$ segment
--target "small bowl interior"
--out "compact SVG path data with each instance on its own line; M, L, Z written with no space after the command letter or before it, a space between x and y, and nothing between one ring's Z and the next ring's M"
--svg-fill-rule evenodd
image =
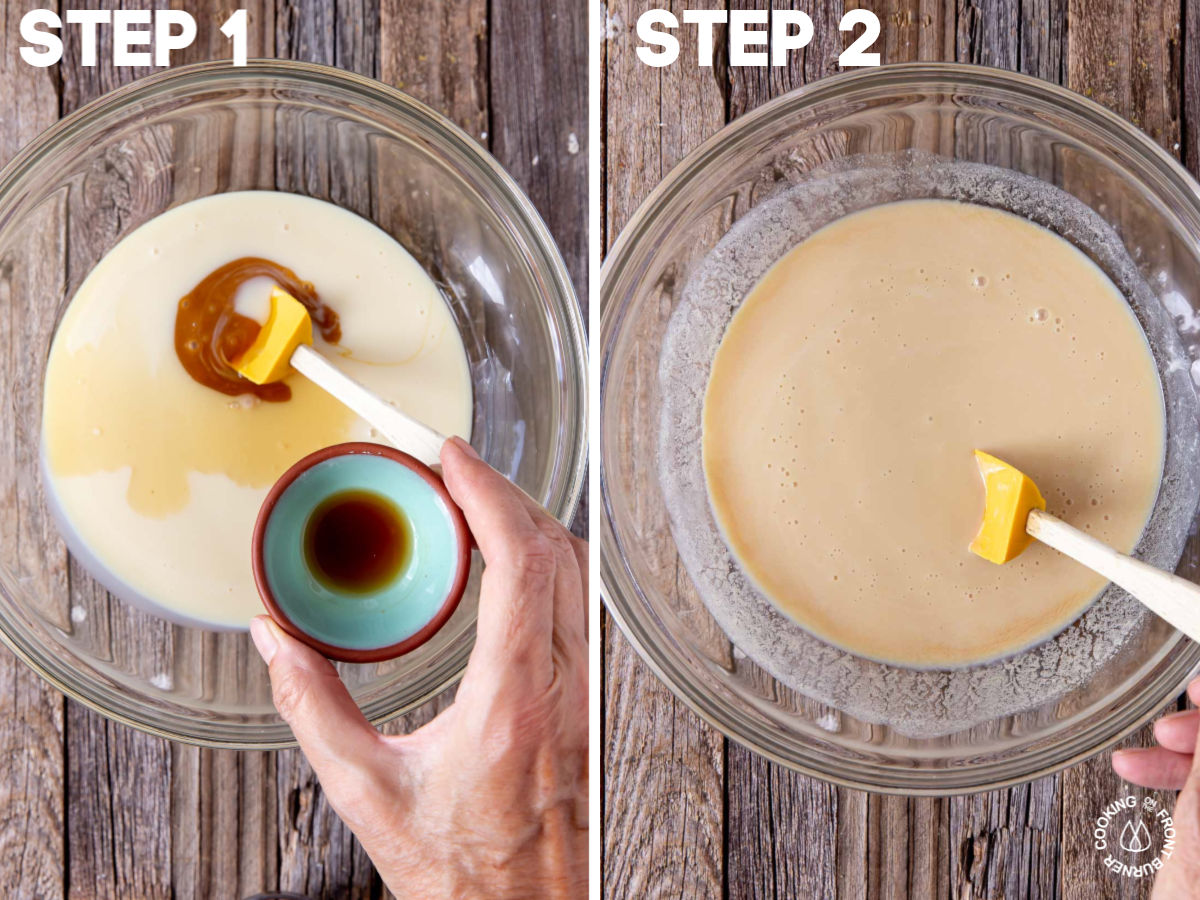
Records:
M470 566L470 539L461 512L448 496L437 475L412 458L378 445L348 444L315 453L286 472L266 499L254 535L254 569L262 598L282 626L335 658L351 662L392 658L416 649L446 622L459 601ZM321 561L312 559L308 532L324 504L347 492L368 492L393 506L400 527L397 568L391 578L364 591L346 590L313 570Z
M672 355L670 333L691 284L737 222L766 204L788 205L791 190L836 171L846 176L822 214L888 200L940 196L916 170L885 161L908 157L993 166L1061 189L1115 236L1138 286L1127 292L1142 323L1171 353L1158 355L1168 397L1173 458L1167 468L1176 502L1168 529L1145 536L1141 550L1194 579L1197 573L1195 454L1198 430L1191 363L1200 357L1194 309L1200 277L1200 212L1193 184L1180 167L1132 127L1081 98L1042 82L978 67L918 64L830 78L774 101L733 124L686 159L639 209L608 257L602 278L601 405L602 581L607 606L646 660L676 693L724 733L775 760L836 782L882 791L937 794L991 788L1035 777L1090 755L1137 727L1165 703L1200 663L1200 649L1154 617L1134 611L1119 645L1092 647L1103 664L1063 693L1036 671L1010 663L1011 684L1041 699L1019 712L919 736L861 712L867 681L894 686L910 711L955 705L969 710L984 679L882 666L815 642L842 697L803 694L767 670L721 626L702 599L705 575L676 545L674 518L660 478L661 454L696 435L690 412L673 405L668 387L687 368L705 368L712 360ZM1016 209L1016 198L991 189L991 205ZM1062 235L1088 253L1088 241L1064 228ZM1089 254L1120 285L1120 272ZM745 295L730 285L730 308ZM712 326L697 312L691 328ZM688 512L711 515L704 502Z
M54 127L19 155L0 178L0 315L13 329L0 345L0 390L12 400L14 414L0 417L0 438L10 450L0 462L0 631L7 644L59 688L115 719L180 740L233 747L273 747L291 744L291 732L274 711L264 669L245 632L221 633L169 622L112 598L65 549L48 509L39 463L42 383L50 342L63 309L96 262L127 233L167 209L209 194L250 189L287 191L333 202L374 222L398 240L437 282L464 338L474 389L473 444L481 456L561 518L570 519L580 496L584 458L585 353L578 310L563 264L542 222L513 183L475 143L435 113L376 82L320 66L264 60L239 69L213 63L173 70L110 94ZM342 666L342 674L367 716L377 722L411 710L459 678L473 642L478 584L477 559L463 601L449 622L414 652L389 662Z

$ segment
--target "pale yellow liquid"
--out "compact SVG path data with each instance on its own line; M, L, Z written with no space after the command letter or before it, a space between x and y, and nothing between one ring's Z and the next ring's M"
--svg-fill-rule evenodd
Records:
M962 665L1008 654L1049 636L1071 622L1105 585L1104 579L1040 544L1003 567L976 558L966 549L981 520L983 494L971 450L981 448L1019 466L1042 488L1050 511L1124 552L1134 548L1156 498L1163 464L1165 424L1160 382L1144 336L1123 297L1097 267L1062 238L1009 213L946 201L915 201L878 206L834 222L795 247L768 272L734 315L715 357L703 411L703 457L710 498L718 524L744 569L779 608L818 636L863 656L915 666Z
M326 445L374 437L368 425L298 374L289 377L293 398L285 403L259 403L250 397L232 398L195 383L176 358L172 334L178 301L212 270L242 256L264 257L294 270L340 315L343 335L339 345L316 344L335 364L411 415L443 433L469 436L472 418L471 380L460 334L436 286L407 251L376 226L329 203L277 192L238 192L196 200L161 215L132 232L98 263L72 299L53 342L45 382L43 451L51 489L67 529L98 565L142 598L171 614L219 626L238 627L263 610L251 576L251 536L258 509L270 486L293 462Z

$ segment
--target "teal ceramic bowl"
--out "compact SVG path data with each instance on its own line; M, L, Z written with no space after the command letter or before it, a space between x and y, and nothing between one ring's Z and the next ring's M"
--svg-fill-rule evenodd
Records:
M356 442L324 448L295 463L274 485L260 510L253 538L253 568L258 589L269 614L284 630L333 659L362 663L386 660L408 652L426 642L451 616L463 595L470 568L472 541L462 513L435 472L411 456L387 446ZM399 547L387 567L366 584L331 578L329 565L314 548L314 533L353 562L371 536L378 538L381 526L365 533L358 528L369 516L371 508L389 511L387 533L399 536L384 548ZM342 498L359 498L369 505L354 506ZM340 516L329 515L330 504L339 505Z

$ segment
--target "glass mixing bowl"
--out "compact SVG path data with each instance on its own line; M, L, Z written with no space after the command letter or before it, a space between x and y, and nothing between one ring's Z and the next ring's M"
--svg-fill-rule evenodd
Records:
M881 689L917 690L903 699L910 711L964 703L949 689L966 685L978 672L922 672L885 667L805 637L803 646L831 661L827 680L844 703L796 690L733 641L703 600L708 562L680 551L679 531L695 524L675 519L664 485L679 480L671 469L660 474L660 448L699 438L695 408L681 412L669 389L690 366L704 373L711 360L678 353L671 328L713 328L701 316L689 321L689 283L705 276L709 260L731 250L721 242L752 209L786 203L815 179L843 179L826 194L837 213L809 200L803 209L816 220L884 200L944 195L912 166L986 164L1012 172L1019 191L994 190L1003 179L978 179L994 205L1011 208L1031 184L1047 183L1075 198L1125 256L1140 300L1142 325L1161 324L1160 343L1173 345L1173 363L1158 355L1168 394L1169 471L1187 483L1159 495L1172 527L1146 533L1138 552L1197 576L1195 447L1198 430L1191 362L1200 357L1196 286L1200 284L1200 201L1195 183L1178 164L1136 128L1090 101L1048 83L996 70L950 64L912 64L832 77L777 99L732 123L686 158L654 191L621 233L602 271L600 480L602 589L609 611L655 673L706 721L740 743L786 766L845 785L902 794L942 794L995 788L1041 776L1098 752L1139 727L1178 692L1200 663L1200 647L1111 590L1087 612L1106 609L1124 637L1110 647L1095 643L1087 677L1067 687L1009 659L992 664L989 676L1016 684L1035 701L1020 711L920 733L860 714L867 680ZM745 292L730 284L726 304L731 312ZM705 500L688 508L695 517L712 517ZM1106 260L1090 254L1121 285L1124 281ZM1041 223L1054 227L1055 210Z
M490 156L444 117L381 83L329 68L281 61L256 61L240 69L218 62L180 68L114 91L51 127L22 151L0 175L0 388L8 404L0 425L0 638L54 686L111 718L169 738L216 746L268 748L291 745L291 732L273 710L264 669L245 632L218 632L173 624L111 597L67 554L47 508L39 461L43 374L51 339L66 304L95 263L128 232L171 207L213 193L251 189L285 190L333 202L374 221L407 248L439 284L463 334L474 385L473 443L482 456L563 520L571 520L581 494L586 453L586 352L577 302L559 252L530 202ZM416 707L459 679L473 643L478 591L478 563L459 610L431 640L412 653L386 663L341 667L365 715L379 723Z

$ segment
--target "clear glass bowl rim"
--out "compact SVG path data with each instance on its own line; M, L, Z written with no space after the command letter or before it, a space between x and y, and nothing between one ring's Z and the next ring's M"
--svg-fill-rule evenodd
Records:
M530 251L536 255L528 264L546 279L554 314L564 327L564 393L577 412L577 427L566 443L567 461L548 507L563 523L572 521L582 497L587 464L588 354L579 304L562 256L544 221L520 187L486 150L444 115L408 95L377 80L328 66L292 60L250 59L244 67L218 60L196 63L152 74L105 94L52 124L23 147L0 171L0 236L23 210L21 189L27 178L35 177L43 160L62 145L76 140L90 129L120 118L132 106L256 79L291 81L309 90L322 85L348 92L399 119L419 126L431 136L434 147L461 162L515 213L515 222ZM218 748L246 750L275 750L296 746L294 739L258 740L247 735L233 739L184 733L161 723L137 703L130 703L121 691L104 684L76 682L69 670L22 634L14 634L0 618L0 641L57 690L108 718L150 734L188 744ZM380 725L426 703L461 679L465 665L404 708L371 718ZM12 587L0 582L0 593L13 603Z
M776 118L820 103L893 93L950 93L967 88L994 100L1009 96L1043 106L1115 144L1155 176L1157 187L1179 202L1168 212L1187 221L1192 234L1200 234L1200 186L1173 157L1135 126L1099 104L1068 89L1034 77L991 67L956 63L917 62L835 74L781 95L731 122L684 157L650 193L623 228L603 262L599 276L599 492L600 591L604 605L634 649L659 680L705 722L731 740L772 761L812 777L850 788L907 796L941 796L982 792L1018 785L1070 767L1104 751L1147 723L1173 697L1179 694L1200 667L1200 646L1179 634L1139 670L1138 683L1122 709L1112 709L1063 744L1015 754L1003 760L965 769L908 769L842 761L826 750L798 748L758 719L752 719L724 697L714 697L697 682L680 655L664 649L653 635L658 631L641 589L624 563L614 525L606 468L605 396L615 340L632 300L633 261L646 262L634 248L651 245L665 222L674 221L689 187L769 128ZM969 772L986 774L985 779L958 777Z

